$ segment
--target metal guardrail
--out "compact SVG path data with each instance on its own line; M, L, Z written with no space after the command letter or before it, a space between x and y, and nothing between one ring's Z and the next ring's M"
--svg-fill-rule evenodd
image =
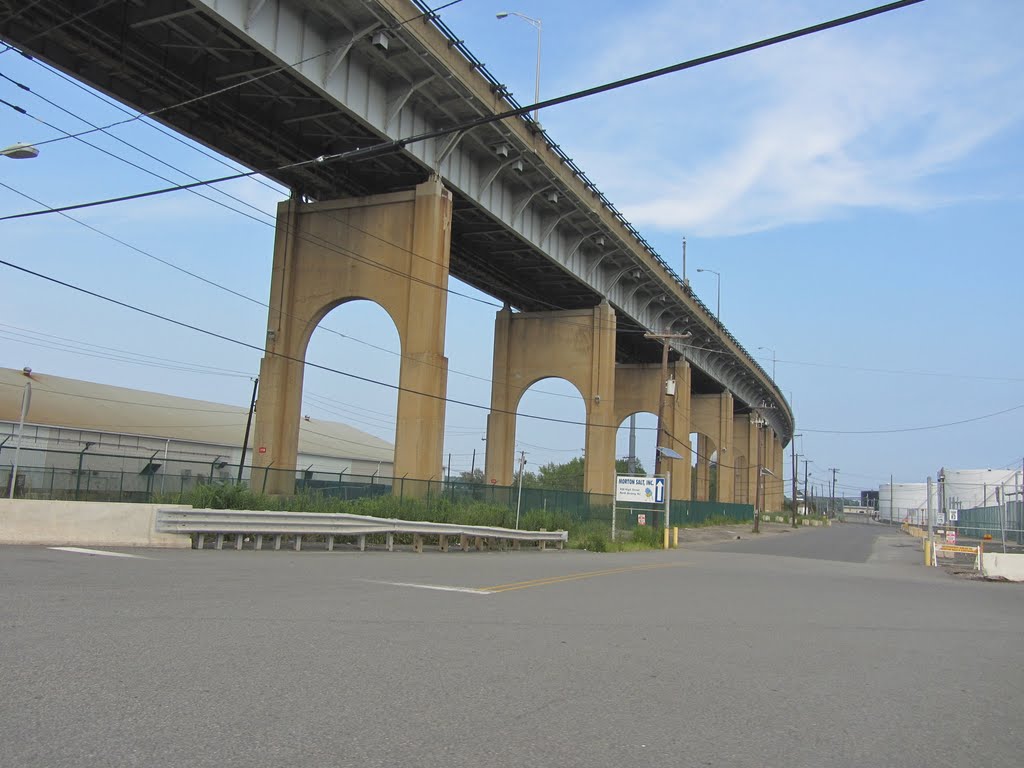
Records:
M247 538L253 538L253 549L262 550L264 536L273 536L274 550L280 549L283 536L293 536L295 552L301 550L303 536L325 536L329 552L333 550L336 538L354 538L360 550L365 550L367 535L384 535L388 552L394 549L394 535L413 535L413 551L422 552L424 537L436 537L440 551L448 551L448 538L458 536L460 549L505 549L510 545L517 550L522 542L535 542L541 550L550 542L563 549L569 534L565 531L526 531L498 527L465 525L381 518L341 513L305 513L270 511L249 511L177 508L157 510L156 531L164 533L187 534L193 536L198 549L204 548L206 535L215 535L215 549L223 549L225 536L234 536L235 550L241 550Z

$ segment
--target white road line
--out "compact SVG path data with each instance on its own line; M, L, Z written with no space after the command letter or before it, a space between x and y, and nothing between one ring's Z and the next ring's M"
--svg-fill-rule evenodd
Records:
M52 550L92 555L97 555L113 557L140 559L151 559L141 556L132 554L91 549L75 547L47 547Z
M357 579L358 581L395 586L441 591L465 593L479 595L488 595L494 593L484 590L471 588L437 585L386 581L363 579Z

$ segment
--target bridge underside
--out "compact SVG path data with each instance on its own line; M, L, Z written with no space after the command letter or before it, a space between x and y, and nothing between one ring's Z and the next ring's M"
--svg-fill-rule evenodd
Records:
M27 8L8 0L0 3L0 36L36 57L145 114L248 80L243 86L154 115L154 119L251 169L268 169L265 175L307 199L323 200L409 190L428 179L432 171L407 153L395 152L358 161L280 169L286 165L379 143L380 135L346 111L331 107L324 95L278 67L272 59L185 0L99 4L52 0ZM559 266L454 187L450 273L460 280L522 311L591 309L604 297ZM620 362L652 362L660 359L660 345L643 338L644 328L620 311L615 355ZM420 103L438 102L436 119L449 125L480 116L470 99L451 99L451 85L427 83ZM344 1L321 5L322 25L342 31L380 21L363 1ZM387 67L396 80L415 79L419 56L394 37L390 49L370 64ZM720 392L721 384L694 368L694 387L697 392ZM490 138L470 132L461 141L480 143L482 152ZM375 51L359 48L348 55L373 56ZM602 265L613 270L621 266L613 256Z

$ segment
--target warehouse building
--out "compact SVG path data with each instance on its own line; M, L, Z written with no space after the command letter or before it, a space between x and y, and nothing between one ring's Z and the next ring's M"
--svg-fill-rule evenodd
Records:
M73 494L81 498L116 495L128 499L156 491L174 492L210 480L228 482L236 480L249 409L53 376L42 372L0 368L0 483L5 490L9 486L25 393L32 391L20 443L17 480L19 496L43 493L56 497ZM300 424L298 465L285 471L296 471L299 481L342 483L359 478L390 478L393 473L393 444L342 423L306 418ZM255 449L250 439L246 465L250 464ZM249 466L243 466L242 480L249 479Z

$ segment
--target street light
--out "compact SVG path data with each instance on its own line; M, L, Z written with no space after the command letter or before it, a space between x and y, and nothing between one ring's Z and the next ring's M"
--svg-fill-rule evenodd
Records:
M32 145L23 143L16 143L4 149L0 149L0 156L4 156L13 159L33 159L39 155L39 149Z
M511 15L519 18L527 22L537 30L537 51L535 81L535 91L534 104L539 103L540 99L541 48L542 38L542 23L540 19L536 19L518 12L512 11L503 11L496 14L496 18L500 20L506 18ZM535 108L533 112L533 118L534 122L538 122L538 114L539 110Z
M14 457L12 468L10 481L9 498L13 500L17 479L17 472L24 425L30 407L31 397L31 381L26 381L22 397L22 406ZM23 370L24 375L31 378L31 369L26 367Z
M763 346L759 346L757 350L763 350L772 352L772 379L774 383L775 377L776 370L776 349L770 348Z
M717 271L711 269L699 268L696 270L698 273L707 272L715 275L717 280L717 290L716 313L716 319L720 319L720 305L721 283L721 274Z

